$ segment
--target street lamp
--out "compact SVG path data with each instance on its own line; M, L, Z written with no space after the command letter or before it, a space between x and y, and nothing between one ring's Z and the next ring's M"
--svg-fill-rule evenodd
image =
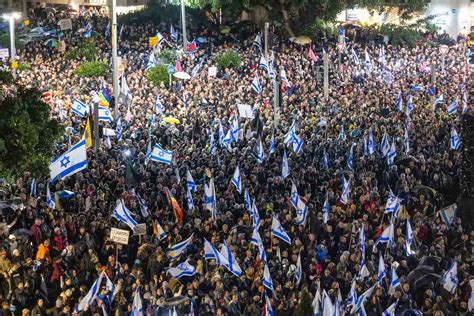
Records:
M186 51L187 43L186 23L185 9L185 5L184 0L182 0L180 1L181 7L181 15L182 25L183 43L183 51Z
M12 12L10 13L6 13L2 15L4 19L9 21L10 33L10 57L12 61L15 57L16 55L15 42L15 25L14 21L15 19L19 19L22 15L18 12Z

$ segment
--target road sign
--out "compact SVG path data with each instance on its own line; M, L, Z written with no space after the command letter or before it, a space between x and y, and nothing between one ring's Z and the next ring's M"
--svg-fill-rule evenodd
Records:
M127 245L128 243L129 235L129 231L115 228L111 228L110 236L110 240L120 244Z
M167 71L168 69L168 74L171 75L173 75L175 73L175 69L173 65L169 65Z
M448 52L449 48L447 45L441 45L440 48L440 53L444 55L445 54Z

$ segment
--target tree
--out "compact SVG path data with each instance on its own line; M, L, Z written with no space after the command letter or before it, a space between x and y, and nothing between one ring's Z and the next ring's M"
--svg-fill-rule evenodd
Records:
M29 170L35 177L47 175L49 171L49 165L51 158L51 151L55 143L64 132L63 127L55 120L50 118L50 110L49 106L40 100L41 94L37 89L26 89L18 86L16 94L9 95L0 101L0 150L0 176L8 178L14 178Z
M417 12L422 12L431 1L432 0L348 0L347 3L348 7L352 7L357 6L366 8L370 10L376 10L380 12L386 11L388 9L395 7L399 9L399 14L402 19L410 18L412 13Z
M305 288L301 291L301 295L300 300L294 315L297 316L303 316L312 315L314 314L312 306L312 301L307 289Z

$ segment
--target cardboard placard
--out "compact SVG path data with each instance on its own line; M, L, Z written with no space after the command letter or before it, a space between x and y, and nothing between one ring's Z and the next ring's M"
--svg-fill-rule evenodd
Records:
M146 227L146 223L141 223L136 225L134 235L146 235L147 230Z
M158 37L156 36L154 37L149 37L149 47L153 47L157 45L158 43Z
M253 110L251 106L247 104L237 104L238 111L241 118L246 118L253 119L254 117Z
M216 77L217 73L217 67L213 66L214 67L209 67L208 70L208 76L215 77Z
M126 245L128 244L129 236L129 231L115 228L112 227L111 229L110 236L110 240L120 244Z
M9 56L9 52L8 48L0 48L0 58L8 58Z
M70 19L62 19L58 21L58 24L61 30L67 30L72 29L72 20Z

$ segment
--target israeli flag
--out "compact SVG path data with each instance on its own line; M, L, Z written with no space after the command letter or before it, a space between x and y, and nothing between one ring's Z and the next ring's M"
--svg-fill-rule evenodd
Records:
M231 181L234 185L239 193L240 195L242 190L241 177L239 165L237 165L232 178Z
M323 290L322 307L323 312L322 316L333 316L335 313L335 309L330 297L329 296L326 292L327 291Z
M444 289L445 289L453 295L455 291L458 286L457 267L457 263L455 260L450 266L448 270L444 273L441 282L442 284Z
M158 114L162 114L163 112L163 106L158 95L155 98L154 107L155 105L155 112Z
M266 255L262 241L260 235L258 231L258 228L254 228L253 231L250 241L250 242L258 247L259 251L259 260L263 262L266 262Z
M259 80L258 76L255 76L251 84L252 89L258 94L261 94L262 92L262 87Z
M265 294L265 315L263 316L274 316L274 312L273 312L270 300L266 293Z
M178 38L178 34L174 27L173 26L172 24L170 27L170 38L175 42L177 42Z
M215 179L211 178L209 185L205 184L204 191L204 207L211 212L211 216L214 221L216 220L217 214L217 207L216 202L217 202L216 198L214 180Z
M192 210L194 209L194 204L191 192L189 188L189 186L186 191L186 198L188 206L189 209Z
M195 192L196 192L197 188L195 181L194 181L190 172L188 168L186 176L187 180L187 186L188 190Z
M152 155L151 142L149 142L147 148L147 150L145 158L145 165L147 165L149 161L150 160Z
M424 90L424 88L419 85L411 85L410 89L415 92L423 92Z
M287 158L286 152L285 150L283 154L282 165L282 178L284 179L290 175L290 171Z
M308 209L306 205L301 198L298 197L297 205L295 209L296 209L296 221L297 225L304 225L305 223L308 211Z
M400 281L394 267L391 268L390 277L389 288L388 293L391 295L393 295L394 291L395 291L396 287L400 286Z
M326 193L326 196L322 211L323 211L323 224L327 224L328 220L329 220L330 212L331 209L329 204L328 197L328 193Z
M190 264L186 261L186 262L181 263L175 267L170 267L166 268L166 270L174 279L179 280L181 277L186 276L193 276L196 272L196 268Z
M410 95L408 97L406 113L407 115L411 115L410 114L412 111L414 107L413 106L413 97L414 96Z
M202 58L193 68L191 72L191 76L192 78L196 77L196 76L200 71L202 67L204 61Z
M274 133L274 129L272 132L272 136L270 141L269 150L269 155L271 155L275 150L275 144Z
M318 283L317 291L315 294L314 299L313 297L312 305L314 313L314 315L312 316L320 316L320 311L321 299L320 288Z
M63 154L51 162L49 169L50 169L50 173L51 183L54 183L59 177L59 180L63 180L67 177L87 168L88 164L87 165L86 144L85 139L82 139L67 151Z
M323 156L322 163L323 167L327 170L329 167L329 159L326 149L324 148L323 152Z
M263 278L263 285L268 289L272 291L274 291L272 279L269 270L268 266L265 262Z
M257 47L260 51L261 53L262 49L261 40L260 34L257 34L252 44L252 45Z
M372 287L367 290L362 294L360 296L352 307L350 311L350 314L353 314L360 310L364 308L364 305L367 299L369 299L372 295L373 292L375 288L375 285L372 286Z
M398 112L402 112L403 110L403 102L402 93L403 92L399 91L396 102L396 108Z
M383 316L395 316L396 309L398 304L398 301L396 301L391 305L383 312Z
M113 122L113 117L109 108L99 106L98 110L99 116L98 115L99 121L103 121L111 123Z
M395 217L401 205L400 202L401 202L400 199L391 192L390 193L390 194L385 207L385 213L393 213Z
M100 291L100 287L102 280L103 276L105 273L103 271L93 284L88 292L79 303L77 307L75 308L75 312L78 313L91 305L97 297Z
M397 156L396 151L395 144L395 140L393 140L388 152L387 153L387 162L390 167L393 163L396 156Z
M468 108L467 96L466 92L463 92L462 99L463 108L462 110L462 114L464 114L468 112L469 106Z
M280 72L280 78L282 82L285 82L286 86L288 86L289 88L290 84L288 78L287 78L285 69L282 68Z
M156 144L155 143L150 160L166 164L171 164L173 157L173 151L164 150L160 145Z
M139 204L140 209L142 216L146 218L147 217L149 216L148 208L145 202L138 193L136 196L136 197Z
M408 130L405 126L404 141L405 153L407 156L410 150L410 148L409 137Z
M442 220L446 225L451 226L454 224L457 211L457 204L454 203L440 210L439 213Z
M364 158L366 155L367 157L369 153L368 150L367 138L368 137L364 136L363 141L364 148L363 149L363 154Z
M112 303L114 298L115 292L115 288L114 284L109 278L105 272L102 272L106 278L106 289L109 293L107 299L108 303L109 307Z
M460 139L456 131L453 126L451 132L450 141L450 145L451 149L456 150L458 150L460 147Z
M135 289L134 297L132 305L132 310L130 314L130 316L144 316L145 314L144 315L142 300L140 294L140 289L138 286L136 290Z
M120 142L122 139L122 132L123 130L121 118L120 116L117 121L116 128L117 141Z
M32 197L35 197L37 193L37 183L35 178L33 178L31 182L30 189L30 193L28 194Z
M350 170L353 170L353 149L354 145L351 145L350 151L349 154L347 161L347 165Z
M366 49L365 52L365 69L367 73L371 74L372 72L372 65L369 53L368 53Z
M390 149L390 145L389 140L387 134L387 133L385 130L381 143L381 151L383 155L383 156L387 156L388 153Z
M379 243L392 243L394 239L394 227L393 222L390 222L390 225L386 227L380 236L376 241L374 245L375 248Z
M50 209L54 210L55 208L55 201L51 194L49 186L49 182L47 183L46 196L46 200L47 204L50 208Z
M433 107L437 105L438 104L443 104L444 102L444 98L442 93L441 95L436 98L433 104Z
M257 145L257 151L256 158L257 156L257 161L259 164L263 163L265 156L262 142L260 138L259 139Z
M115 209L114 210L112 216L114 217L118 220L124 223L132 229L132 231L136 231L135 230L137 223L132 217L129 211L126 207L122 199L118 200L117 200Z
M189 238L177 244L170 247L168 254L171 258L175 258L177 257L186 250L190 243L193 236L192 234Z
M273 216L271 230L272 235L276 236L277 237L287 243L291 245L291 240L287 233L285 231L278 219L277 220L276 216Z
M148 61L146 65L145 71L147 71L152 68L157 66L158 64L155 58L154 52L153 51L149 54L149 57Z
M205 259L208 260L215 260L217 265L223 265L228 262L227 261L222 255L210 242L205 239L204 240L204 245Z
M244 194L244 203L246 208L250 213L252 210L251 199L249 194L248 189L245 189Z
M210 147L209 145L211 155L215 155L216 153L216 148L214 136L212 130L209 134L210 138Z
M448 114L451 115L456 115L458 110L458 105L457 96L453 101L447 108Z
M225 240L221 246L220 254L221 254L223 258L225 258L227 262L226 263L225 267L233 274L238 277L240 277L242 271L231 251L230 248Z
M411 246L413 242L414 236L412 228L410 223L408 219L407 221L406 228L406 255L409 256L415 254L415 252L411 250Z
M370 129L369 127L369 145L368 143L369 154L371 155L376 151L376 147L372 130L372 126Z
M344 127L343 125L341 128L340 136L339 134L339 139L343 141L346 141L347 138Z
M266 60L264 56L262 55L260 59L259 66L260 67L264 69L268 72L269 69L267 60Z
M380 286L382 286L382 282L385 277L386 273L385 272L385 266L383 258L381 254L379 256L378 274L378 279L377 281Z
M218 133L219 135L219 144L221 147L225 147L224 142L225 136L221 120L219 119Z
M301 252L298 254L296 267L295 274L296 282L296 286L298 286L302 278L302 271L301 256Z
M251 212L250 210L250 215L252 219L252 222L254 229L258 229L260 226L260 218L258 210L255 203L255 198L252 203Z
M347 205L349 200L350 190L350 180L346 180L344 176L343 178L342 195L341 194L340 200L343 204Z
M158 42L160 45L164 43L165 39L161 33L159 32L157 32Z
M77 99L74 99L73 103L71 108L72 112L76 114L82 118L86 117L89 112L89 106Z
M363 266L364 265L366 249L365 240L365 233L363 223L360 228L360 238L359 243L361 254L361 266Z
M352 47L351 50L352 56L355 64L358 65L360 64L360 62L357 54L354 49L354 47Z

